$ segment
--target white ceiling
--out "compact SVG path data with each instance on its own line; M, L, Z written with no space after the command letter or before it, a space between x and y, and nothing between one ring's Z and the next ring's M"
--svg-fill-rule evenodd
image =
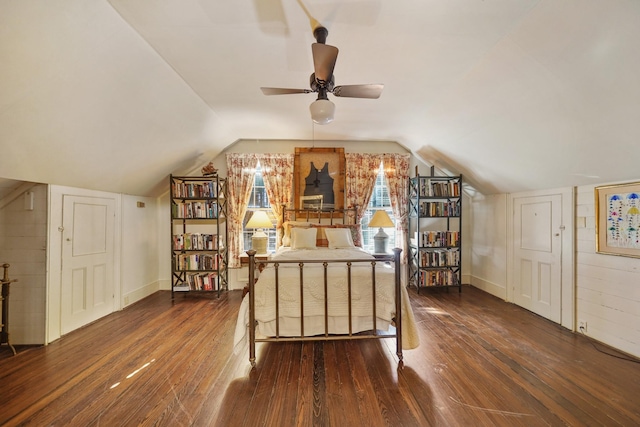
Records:
M640 1L592 0L335 0L109 0L0 0L0 177L143 195L157 195L166 184L167 174L194 171L238 139L395 140L431 164L463 175L482 193L510 192L639 179L640 145ZM308 110L314 94L265 97L260 86L307 88L313 65L310 46L314 42L310 16L329 29L328 43L341 49L335 70L336 84L385 83L384 94L377 100L330 97L336 105L335 121L326 126L312 125Z

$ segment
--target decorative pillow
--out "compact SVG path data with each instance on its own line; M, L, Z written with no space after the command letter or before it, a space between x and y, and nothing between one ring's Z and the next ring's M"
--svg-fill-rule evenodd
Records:
M340 228L349 230L354 246L362 247L361 227L357 224L335 224L331 225L327 224L312 224L312 227L318 228L318 236L316 246L323 247L327 247L329 246L325 231L329 229L333 229Z
M354 246L361 247L363 246L362 241L361 226L358 224L347 224L343 225L339 224L335 226L337 227L335 228L345 228L349 230L351 234L352 239Z
M328 243L328 247L331 249L346 248L350 248L354 247L354 245L351 234L349 229L343 228L326 228L325 233L327 237Z
M298 227L291 230L291 249L316 249L316 244L317 230L314 228L302 228Z
M313 226L313 223L308 222L296 221L288 221L283 224L283 229L282 246L291 246L291 228L309 228Z

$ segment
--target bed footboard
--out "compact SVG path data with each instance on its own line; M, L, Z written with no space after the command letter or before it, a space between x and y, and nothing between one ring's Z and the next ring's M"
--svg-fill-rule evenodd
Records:
M256 330L258 323L256 319L255 287L256 283L255 270L256 266L255 251L246 251L249 258L249 361L255 368L256 360L256 342L269 342L306 341L396 338L396 354L401 364L403 360L402 343L402 298L400 258L401 249L395 248L389 258L377 259L332 260L328 261L317 260L259 261L266 266L273 265L275 277L275 335L266 337L256 337ZM287 264L299 268L300 302L300 335L292 336L285 336L280 334L279 290L278 268ZM305 266L322 264L324 274L324 333L305 336L305 316L303 298L303 291ZM348 316L348 334L334 334L329 331L328 271L328 266L338 264L345 265L347 270ZM353 321L352 300L352 265L370 265L371 271L371 291L373 295L371 311L371 320L373 327L370 331L354 332L352 328ZM395 327L395 333L385 331L384 333L377 329L376 288L377 268L389 268L389 265L394 268L394 277L395 315L392 320Z

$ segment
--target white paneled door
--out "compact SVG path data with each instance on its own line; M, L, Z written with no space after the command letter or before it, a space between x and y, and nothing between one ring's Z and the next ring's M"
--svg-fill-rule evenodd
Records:
M514 197L514 216L513 221L514 247L513 302L535 313L560 324L561 319L562 271L562 229L562 196L557 194L528 197Z
M113 312L114 308L114 240L115 200L107 198L64 195L63 203L62 274L61 297L61 333L65 334Z

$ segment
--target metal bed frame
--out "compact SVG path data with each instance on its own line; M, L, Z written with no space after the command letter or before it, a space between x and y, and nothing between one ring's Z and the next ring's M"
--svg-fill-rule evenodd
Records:
M401 272L400 257L401 249L395 247L394 253L386 258L368 259L336 260L327 261L319 260L304 260L258 261L262 265L272 264L275 269L276 315L276 336L261 338L256 338L255 299L255 272L256 266L255 251L251 250L246 252L249 257L249 357L251 365L255 367L256 362L255 346L257 342L273 342L346 340L379 338L396 338L396 354L401 364L403 360L402 345L402 318ZM281 264L297 264L299 269L300 299L300 336L281 336L279 332L279 290L278 269ZM325 331L323 335L304 336L304 306L303 302L304 268L306 264L319 264L323 265L324 277L324 321ZM343 264L347 266L349 333L342 335L333 335L328 332L328 302L327 298L328 280L328 268L330 264ZM369 331L353 333L352 328L352 307L351 294L352 290L351 269L354 264L370 263L371 267L371 283L373 296L372 305L373 330ZM395 328L395 334L376 330L376 265L390 263L395 269L395 311L396 315L394 320Z

